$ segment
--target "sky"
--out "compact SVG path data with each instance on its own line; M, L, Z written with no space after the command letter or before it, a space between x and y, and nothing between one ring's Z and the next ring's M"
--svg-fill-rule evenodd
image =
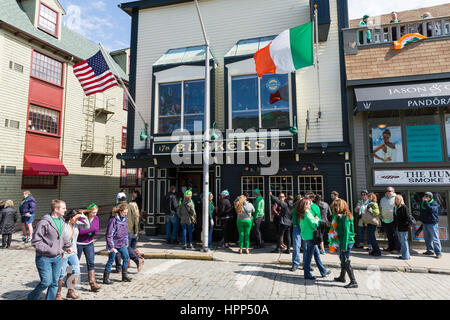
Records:
M130 46L131 17L116 6L120 3L132 0L59 0L67 13L63 18L63 22L65 26L77 32L96 43L101 42L104 47L110 51L126 48ZM414 9L447 3L450 3L450 0L348 0L349 10L349 19L361 18L365 14L369 14L373 16L396 11L400 11Z
M390 13L393 11L402 11L427 7L448 3L450 3L450 0L348 0L349 14L349 19L354 19L361 18L364 14L368 14L372 16L375 16L383 14ZM448 13L442 14L447 15Z
M101 43L108 51L112 51L120 49L129 48L130 44L131 17L123 11L117 6L119 3L130 2L126 0L121 1L117 0L59 0L66 13L62 21L65 26L78 33L90 40L96 43Z

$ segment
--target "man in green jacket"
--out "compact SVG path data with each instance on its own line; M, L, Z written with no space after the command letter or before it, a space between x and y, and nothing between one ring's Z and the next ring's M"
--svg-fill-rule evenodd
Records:
M254 237L256 242L254 248L254 249L263 248L264 246L264 242L262 238L261 228L261 224L264 219L264 201L263 197L262 197L259 189L254 189L253 194L256 198L254 205L255 209L253 216L254 224L255 224L254 233Z
M364 15L361 21L359 22L358 27L364 27L368 26L368 20L370 16L368 15ZM369 44L372 42L371 35L371 31L367 29L366 32L367 44ZM359 40L360 44L364 44L363 42L364 40L363 31L359 31Z

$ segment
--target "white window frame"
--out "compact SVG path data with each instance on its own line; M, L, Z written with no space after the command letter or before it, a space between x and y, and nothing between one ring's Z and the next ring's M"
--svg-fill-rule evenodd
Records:
M251 199L255 199L255 197L253 197L253 191L255 188L256 187L252 187L251 190L244 190L244 178L261 178L263 182L259 183L259 182L257 183L258 187L260 190L262 195L264 195L264 176L241 176L241 193L242 195L245 191L249 192L249 198ZM263 186L262 189L258 186L261 185Z
M324 191L325 193L324 186L324 176L322 175L299 175L297 180L298 184L298 189L299 193L305 193L311 191L315 193L316 195L317 191L318 190L305 190L301 189L301 185L300 180L302 178L309 178L320 177L321 179L321 183L322 191L321 193L323 199L324 195Z
M162 84L181 82L181 124L181 128L183 128L184 120L184 87L183 83L187 81L205 80L205 66L179 66L172 68L154 73L155 79L155 93L154 100L155 98L154 111L154 133L157 134L159 133L159 85ZM200 140L203 137L199 136ZM165 134L170 135L169 132Z
M228 99L228 114L226 115L228 118L228 129L233 129L232 122L232 77L239 76L256 75L255 63L253 59L246 59L238 62L227 64L226 66L228 69L228 93L227 91ZM293 115L292 82L292 75L290 72L288 75L289 91L289 126L293 126ZM259 129L267 129L262 127L261 100L261 80L262 79L258 78L258 107ZM288 130L283 130L285 131L280 131L280 135L291 135ZM235 134L237 138L240 134Z
M287 200L287 196L289 195L294 196L294 176L269 176L269 190L274 196L278 197L278 193L281 192L283 192L284 193L286 197L286 202ZM287 190L279 191L274 192L274 190L272 190L272 181L271 183L272 178L290 178L291 180L291 190ZM269 203L270 219L271 223L273 221L272 210L272 203L270 197L269 198Z

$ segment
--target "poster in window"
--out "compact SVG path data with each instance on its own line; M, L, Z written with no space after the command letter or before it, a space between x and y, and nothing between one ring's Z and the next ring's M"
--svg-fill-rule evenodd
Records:
M406 126L406 138L408 154L408 162L441 162L443 157L440 124L433 124L431 125L422 125Z
M388 163L403 162L403 155L401 127L399 126L378 126L373 128L372 129L372 156L375 163Z

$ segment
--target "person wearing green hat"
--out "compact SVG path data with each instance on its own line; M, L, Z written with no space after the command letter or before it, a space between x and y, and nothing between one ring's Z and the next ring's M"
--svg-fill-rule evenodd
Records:
M364 15L361 21L359 22L358 27L364 27L368 26L368 20L370 17L368 14ZM366 30L366 35L368 45L370 42L371 44L371 32L370 30ZM364 44L364 42L363 31L360 31L359 34L359 40L360 44Z
M182 229L182 235L183 249L193 248L193 236L194 226L196 222L196 214L194 204L192 200L192 190L190 189L184 193L184 198L181 204L178 209L177 213L180 218L180 221Z
M256 189L253 190L253 196L256 197L254 205L255 210L253 213L254 229L253 227L254 232L255 244L254 249L263 248L264 246L264 242L262 237L261 226L262 222L264 219L264 209L265 203L260 191L257 187Z
M423 227L424 238L426 246L426 251L422 253L425 255L435 255L438 259L442 257L442 253L441 252L442 248L439 237L439 216L440 210L439 205L431 192L426 192L422 198L422 201L420 207L420 211L419 220L423 223L424 229Z
M209 220L208 239L208 247L211 249L215 249L215 248L212 243L212 236L215 223L214 222L214 216L215 208L213 200L214 197L212 193L210 191L209 194Z

